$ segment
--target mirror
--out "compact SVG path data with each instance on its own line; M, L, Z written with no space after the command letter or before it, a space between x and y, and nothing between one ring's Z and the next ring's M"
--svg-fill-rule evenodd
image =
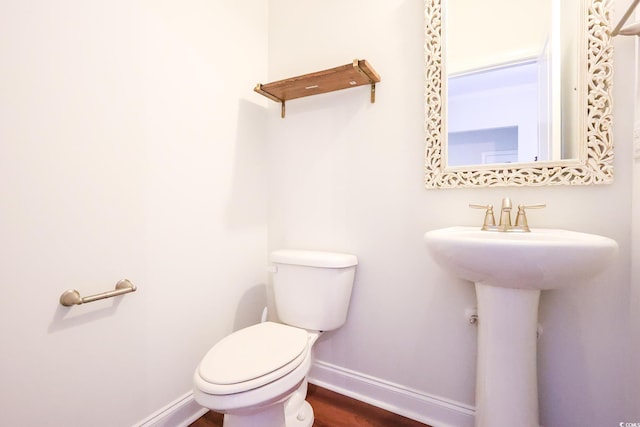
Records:
M501 0L482 2L459 0L425 0L425 52L426 64L425 109L426 127L425 182L427 188L443 188L475 186L534 185L576 185L610 183L613 179L613 151L611 121L612 48L610 42L611 1L607 0L545 0L540 2ZM525 4L535 8L526 12ZM540 18L532 20L536 12Z

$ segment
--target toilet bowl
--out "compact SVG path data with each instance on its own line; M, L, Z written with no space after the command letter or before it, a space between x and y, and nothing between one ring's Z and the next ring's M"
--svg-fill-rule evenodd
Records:
M289 250L272 252L271 260L275 265L273 281L276 305L281 319L287 319L287 324L267 321L237 331L224 338L212 347L202 360L194 374L194 398L200 405L224 414L223 427L311 427L314 421L313 410L305 399L307 390L307 375L311 366L313 345L323 331L337 328L345 323L357 259L354 255L319 252Z
M294 327L272 322L265 322L238 331L228 336L213 347L203 359L194 375L195 394L196 401L205 407L225 414L225 427L255 426L263 425L277 427L290 425L311 426L313 422L313 413L306 414L301 406L299 413L292 414L296 419L295 423L288 423L281 417L285 402L298 390L306 387L305 379L311 365L311 347L319 334ZM282 408L273 408L276 413L271 416L263 414L262 424L247 424L233 421L233 414L249 415L261 412L265 406L281 404Z

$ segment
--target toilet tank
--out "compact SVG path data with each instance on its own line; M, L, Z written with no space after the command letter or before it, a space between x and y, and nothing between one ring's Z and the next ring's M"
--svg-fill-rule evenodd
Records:
M345 323L352 291L356 266L358 261L355 255L342 253L294 250L279 250L271 253L271 261L276 267L273 276L273 289L275 304L280 322L305 329L323 331L337 329Z

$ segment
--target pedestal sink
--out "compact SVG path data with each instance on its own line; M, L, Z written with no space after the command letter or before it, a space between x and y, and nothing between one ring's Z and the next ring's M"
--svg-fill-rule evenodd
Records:
M617 242L602 236L557 229L533 229L529 232L506 232L484 231L474 227L451 227L427 232L424 237L430 253L441 267L455 276L475 283L478 308L478 350L476 392L476 427L539 427L536 358L538 302L541 290L555 289L579 285L603 271L617 251Z

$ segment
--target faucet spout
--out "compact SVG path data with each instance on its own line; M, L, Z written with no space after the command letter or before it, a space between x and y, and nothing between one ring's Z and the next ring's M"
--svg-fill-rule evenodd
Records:
M503 231L507 231L512 226L511 215L512 205L511 201L508 197L502 198L502 203L498 228Z

